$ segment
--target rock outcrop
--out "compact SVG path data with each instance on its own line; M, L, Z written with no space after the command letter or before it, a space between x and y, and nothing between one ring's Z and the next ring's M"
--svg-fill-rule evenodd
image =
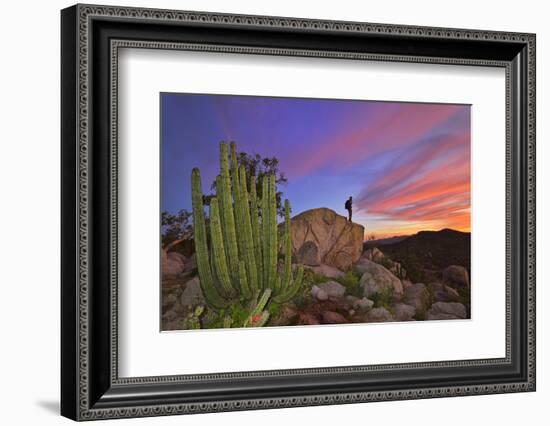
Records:
M174 279L184 271L187 259L181 254L176 252L172 252L166 253L166 250L161 250L161 265L162 277L169 279Z
M454 288L469 288L470 285L469 280L469 276L467 270L462 266L452 265L443 270L443 278L447 283L450 286Z
M389 311L383 307L377 307L379 308L374 308L369 311L367 315L368 320L371 322L390 322L395 320Z
M416 311L415 307L407 304L399 303L394 306L395 314L395 319L398 321L413 321L416 313Z
M373 294L385 292L400 294L403 294L403 287L401 281L383 266L364 258L363 258L361 263L362 265L362 270L363 274L360 281L360 285L363 289L364 296L368 297Z
M175 279L197 267L194 253L189 259L180 253L172 251L173 252L167 252L161 248L161 267L162 279Z
M405 290L404 298L404 302L414 307L417 313L421 313L426 312L430 305L430 295L428 290L426 286L422 283L417 283L412 285Z
M327 208L318 208L303 212L291 219L291 227L293 254L297 263L314 266L324 264L335 267L343 271L350 269L353 264L358 261L361 256L363 248L364 227L358 224L349 221L344 217Z
M431 307L431 308L428 312L427 320L438 320L459 319L463 319L467 318L467 312L465 307L463 304L455 302L435 302Z
M382 265L397 277L404 280L407 276L405 268L398 262L392 260L376 247L374 247L365 251L362 255L358 262L354 265L357 270L363 273L365 268L369 263L364 261L366 260L377 263Z
M329 265L321 264L322 265L310 267L311 270L320 275L330 278L339 278L345 275L345 273L339 269Z

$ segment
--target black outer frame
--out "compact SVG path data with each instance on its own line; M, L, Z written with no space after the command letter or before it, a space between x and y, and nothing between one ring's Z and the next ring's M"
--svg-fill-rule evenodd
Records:
M62 10L62 219L62 280L61 299L62 341L61 412L64 416L77 420L343 403L395 399L404 399L535 390L535 233L535 35L526 34L341 22L80 5ZM511 160L506 173L511 186L507 266L511 280L510 356L497 362L473 366L466 363L403 364L365 371L351 367L304 370L289 376L283 370L244 377L230 373L210 376L151 378L118 380L113 353L116 349L116 330L111 327L111 300L116 297L116 288L111 288L111 250L116 250L116 228L112 238L111 203L116 179L111 162L110 43L112 39L192 43L305 50L415 56L428 62L446 59L495 61L506 66L509 73L508 125Z

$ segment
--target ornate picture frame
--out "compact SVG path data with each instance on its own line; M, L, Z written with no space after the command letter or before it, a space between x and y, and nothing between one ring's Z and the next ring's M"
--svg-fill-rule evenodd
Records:
M61 414L74 420L86 420L334 404L531 391L535 391L535 34L378 24L87 5L77 5L61 11L62 99L62 233L61 332L62 337ZM498 67L506 72L506 239L506 356L502 358L313 368L144 377L119 377L118 371L117 206L119 198L117 181L118 53L120 48L183 50L376 61Z

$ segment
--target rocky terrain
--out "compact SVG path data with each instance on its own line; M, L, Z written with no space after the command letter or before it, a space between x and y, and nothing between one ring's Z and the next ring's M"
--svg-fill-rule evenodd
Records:
M306 269L301 291L291 301L281 305L271 304L268 326L331 324L426 320L468 319L470 315L469 248L464 233L448 230L431 233L427 237L421 233L378 246L374 243L363 244L364 228L329 209L321 208L307 211L292 218L292 236L293 266L303 265ZM206 321L208 313L201 313L204 302L193 256L186 257L174 251L162 255L162 330L197 328ZM422 282L416 278L425 270L430 272L422 275L428 279Z

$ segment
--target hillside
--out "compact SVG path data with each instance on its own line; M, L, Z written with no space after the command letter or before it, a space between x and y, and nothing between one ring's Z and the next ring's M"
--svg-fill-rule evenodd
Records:
M440 271L450 265L457 265L464 266L470 273L470 252L471 234L450 229L444 229L439 231L423 231L391 244L380 244L378 248L395 261L400 262L407 270L412 280L416 282L426 281L433 278L437 278ZM370 241L368 247L377 246L375 241Z

